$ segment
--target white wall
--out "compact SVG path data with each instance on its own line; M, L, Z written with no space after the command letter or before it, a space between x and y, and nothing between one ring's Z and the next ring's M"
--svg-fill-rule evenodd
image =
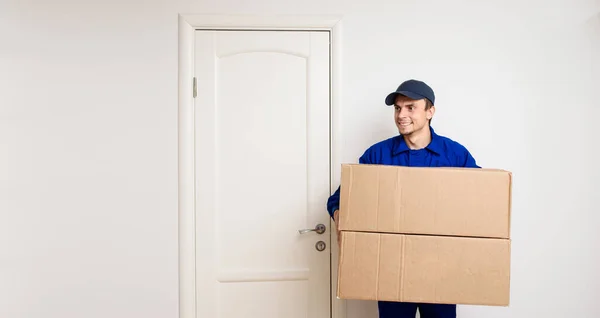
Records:
M343 56L343 162L353 162L369 144L395 133L390 109L383 106L383 97L405 79L414 77L428 81L438 93L438 111L433 125L438 132L465 143L482 166L508 169L514 172L512 304L507 308L460 306L459 317L557 317L599 317L600 273L599 199L591 197L600 189L598 107L596 93L600 91L600 3L596 1L469 1L318 1L206 1L26 1L4 1L0 6L0 317L23 318L116 317L175 318L177 314L177 13L311 13L344 15ZM349 318L376 317L374 303L348 302Z

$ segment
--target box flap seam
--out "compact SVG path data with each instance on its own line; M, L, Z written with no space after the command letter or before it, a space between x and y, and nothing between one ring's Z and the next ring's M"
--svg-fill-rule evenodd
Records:
M404 287L405 265L405 243L406 239L403 235L403 237L401 237L401 246L399 255L400 255L400 263L399 284L399 292L398 299L401 301L405 300L404 299Z

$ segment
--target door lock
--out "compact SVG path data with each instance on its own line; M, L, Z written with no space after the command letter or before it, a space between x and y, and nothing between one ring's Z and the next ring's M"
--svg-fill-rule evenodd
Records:
M321 251L325 250L326 246L326 243L322 241L318 241L315 245L316 250Z

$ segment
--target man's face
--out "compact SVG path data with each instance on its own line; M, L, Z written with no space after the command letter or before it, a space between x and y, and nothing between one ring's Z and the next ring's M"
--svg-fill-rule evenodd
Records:
M420 131L425 128L428 128L429 119L431 119L435 111L433 106L426 110L426 103L424 99L418 100L414 100L402 95L398 95L395 102L395 121L400 134L407 135Z

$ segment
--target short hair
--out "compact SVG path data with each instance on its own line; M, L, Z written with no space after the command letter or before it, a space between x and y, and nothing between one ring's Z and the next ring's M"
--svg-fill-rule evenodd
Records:
M425 110L426 110L430 109L433 105L433 104L429 99L425 99Z

